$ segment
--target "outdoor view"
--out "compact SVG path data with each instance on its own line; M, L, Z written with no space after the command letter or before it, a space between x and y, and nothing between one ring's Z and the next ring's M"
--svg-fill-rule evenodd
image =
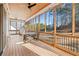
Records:
M54 28L54 23L52 22L54 22L53 18L53 14L52 10L48 10L50 11L46 12L46 31L48 32L52 32Z
M76 3L76 27L75 32L79 32L79 3Z
M10 34L17 34L17 32L20 33L18 32L23 31L23 28L24 22L25 21L21 20L16 21L18 20L12 20L14 19L10 20L10 25L11 23L10 27L10 31L11 29Z
M57 22L56 20L57 24L57 32L63 33L67 33L72 32L72 24L71 20L72 16L72 4L63 4L63 5L57 8L56 11L56 16L57 14L56 18L57 16Z
M56 8L56 27L57 27L57 32L60 32L60 33L69 33L69 32L72 32L72 22L71 22L71 18L72 18L72 4L69 3L69 4L63 4L59 7ZM50 32L54 30L54 23L53 22L54 22L53 18L55 18L53 17L53 11L51 9L48 11L46 13L40 14L40 30L41 32L45 32L45 23L46 23L46 32ZM30 20L30 27L34 27L34 25L32 23L36 23L37 25L35 27L37 27L38 26L38 16L31 20ZM77 19L79 18L76 15ZM46 20L45 20L45 17L46 17ZM78 15L78 12L77 12ZM77 8L78 9L78 8ZM46 21L46 22L45 22Z
M30 20L28 24L30 26L27 26L27 30L29 27L29 31L32 31L34 26L35 29L33 30L36 32L38 32L38 23L40 26L40 32L42 32L45 34L42 35L42 34L39 35L39 39L47 42L51 44L55 41L55 38L53 34L54 33L50 34L47 34L43 32L45 32L46 29L46 32L52 32L54 31L54 14L53 9L49 9L48 11L37 16L31 20ZM70 3L64 3L58 7L56 7L56 17L55 15L56 19L56 33L60 33L61 35L61 33L65 35L64 33L72 33L72 4ZM57 36L57 44L63 47L63 48L67 48L74 51L78 52L79 50L78 44L79 45L77 40L72 40L74 39L66 37L62 36L64 37L60 36ZM78 13L79 8L79 4L76 4L76 17L75 15L76 19L75 23L76 21L75 28L75 32L79 32L79 11Z

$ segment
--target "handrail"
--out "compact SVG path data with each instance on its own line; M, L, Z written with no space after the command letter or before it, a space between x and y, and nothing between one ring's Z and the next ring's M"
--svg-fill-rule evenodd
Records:
M55 34L58 36L70 37L73 38L79 38L79 36L78 36L73 35L75 36L71 35L66 34L68 35L64 34Z

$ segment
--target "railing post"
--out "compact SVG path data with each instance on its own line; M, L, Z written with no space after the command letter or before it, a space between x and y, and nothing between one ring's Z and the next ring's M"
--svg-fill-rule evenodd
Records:
M75 3L72 3L72 35L74 35L75 31Z
M54 22L54 37L55 41L54 42L54 46L55 46L57 41L56 34L56 9L53 10Z

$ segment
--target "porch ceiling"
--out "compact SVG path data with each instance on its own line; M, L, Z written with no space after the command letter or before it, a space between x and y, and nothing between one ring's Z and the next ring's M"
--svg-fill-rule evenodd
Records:
M28 7L28 3L9 3L8 6L10 17L10 18L14 18L26 20L27 19L38 12L42 9L48 5L50 4L48 3L35 3L37 4L30 9Z

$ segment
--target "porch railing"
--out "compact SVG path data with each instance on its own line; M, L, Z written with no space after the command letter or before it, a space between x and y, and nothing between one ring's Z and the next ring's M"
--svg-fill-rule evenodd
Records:
M55 34L48 34L50 33L46 34L48 33L44 33L39 35L39 39L44 42L55 47L60 48L60 49L65 51L69 53L74 55L78 55L79 57L79 36L72 36L72 34L56 34L56 36L53 35Z
M79 36L66 35L60 34L56 34L56 41L55 45L56 43L56 47L60 48L75 55L79 55Z

